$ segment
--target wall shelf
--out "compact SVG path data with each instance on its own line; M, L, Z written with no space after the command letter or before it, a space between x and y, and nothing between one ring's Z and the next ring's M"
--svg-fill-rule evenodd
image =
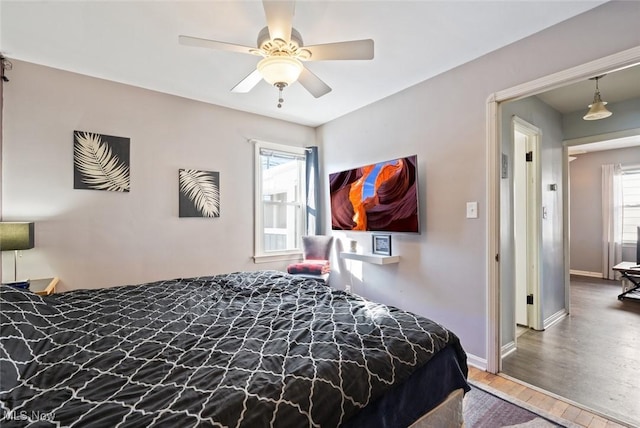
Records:
M345 259L349 259L354 260L380 265L384 265L389 264L398 263L400 259L400 256L389 256L370 253L364 254L365 253L345 252L340 252L340 258Z

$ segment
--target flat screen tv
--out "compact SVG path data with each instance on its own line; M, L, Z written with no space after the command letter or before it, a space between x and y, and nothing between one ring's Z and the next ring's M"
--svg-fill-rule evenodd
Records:
M330 174L330 194L332 230L413 233L419 233L419 210L418 189L417 156L415 155L380 162Z

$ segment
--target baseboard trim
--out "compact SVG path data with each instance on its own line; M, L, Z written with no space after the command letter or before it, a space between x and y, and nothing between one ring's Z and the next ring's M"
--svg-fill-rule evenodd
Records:
M487 360L476 356L472 354L467 353L467 364L475 367L483 371L487 371Z
M511 341L501 347L501 358L504 358L516 351L516 343L515 341Z
M551 316L544 320L543 324L543 328L546 329L565 318L565 317L569 315L568 311L566 309L562 309Z
M570 269L570 275L587 276L585 277L603 278L603 274L600 272L595 272L578 270Z

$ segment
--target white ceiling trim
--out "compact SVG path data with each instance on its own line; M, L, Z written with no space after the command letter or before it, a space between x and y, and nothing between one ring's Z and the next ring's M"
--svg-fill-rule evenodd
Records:
M512 101L555 89L587 79L591 77L619 70L640 64L640 45L607 57L597 59L588 63L558 72L512 88L497 92L492 95L492 99L497 102ZM613 70L611 64L617 64Z
M640 128L636 128L609 133L590 136L563 141L564 146L568 147L568 152L571 156L590 152L626 148L640 146Z

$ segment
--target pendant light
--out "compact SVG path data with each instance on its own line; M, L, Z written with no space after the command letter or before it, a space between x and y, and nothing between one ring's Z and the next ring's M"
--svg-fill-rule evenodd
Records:
M607 118L613 114L604 106L608 103L603 101L602 101L598 86L598 80L605 76L603 75L589 79L591 80L595 80L596 86L593 103L588 106L589 110L583 118L585 120L597 120Z

